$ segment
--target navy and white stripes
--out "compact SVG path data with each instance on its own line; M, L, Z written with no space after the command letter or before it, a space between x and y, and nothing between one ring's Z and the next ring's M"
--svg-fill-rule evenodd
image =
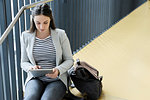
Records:
M37 65L38 65L45 69L50 68L54 68L56 65L56 52L55 48L53 44L52 38L53 37L49 36L48 37L44 39L40 39L36 37L33 49L33 56Z

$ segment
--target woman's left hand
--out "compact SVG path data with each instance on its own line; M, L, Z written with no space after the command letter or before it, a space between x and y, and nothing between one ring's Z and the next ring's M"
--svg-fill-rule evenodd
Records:
M56 78L59 74L59 70L57 68L53 68L53 73L44 75L51 78Z

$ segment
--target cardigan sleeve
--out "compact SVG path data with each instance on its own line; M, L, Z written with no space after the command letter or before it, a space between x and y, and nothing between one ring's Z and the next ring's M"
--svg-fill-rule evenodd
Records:
M23 32L21 38L21 67L24 71L28 72L29 70L29 68L30 70L33 65L31 64L27 55L26 46L28 42L27 41L27 37L25 37L25 32Z
M66 70L67 72L69 68L72 67L74 61L72 55L70 44L69 40L65 32L66 31L62 31L60 37L61 41L59 42L61 42L62 54L63 61L60 65L55 68L58 68L59 69L60 75L66 72Z

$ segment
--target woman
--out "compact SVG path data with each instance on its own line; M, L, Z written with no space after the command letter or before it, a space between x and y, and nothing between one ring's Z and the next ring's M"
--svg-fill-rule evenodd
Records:
M32 12L32 20L30 28L30 30L22 33L21 44L21 65L22 69L28 73L28 76L25 83L25 93L24 100L62 100L62 99L66 92L67 82L67 71L73 64L73 60L69 41L66 35L64 30L58 29L55 26L54 21L52 16L52 12L48 4L40 4L35 7ZM53 73L46 74L45 76L37 77L33 77L31 73L30 72L31 69L40 69L40 68L44 69L45 68L51 68L53 69Z

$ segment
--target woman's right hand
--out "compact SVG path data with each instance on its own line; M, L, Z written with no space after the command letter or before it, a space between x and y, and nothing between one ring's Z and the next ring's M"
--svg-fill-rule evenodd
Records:
M41 66L36 65L32 67L31 66L31 70L36 69L41 69Z

